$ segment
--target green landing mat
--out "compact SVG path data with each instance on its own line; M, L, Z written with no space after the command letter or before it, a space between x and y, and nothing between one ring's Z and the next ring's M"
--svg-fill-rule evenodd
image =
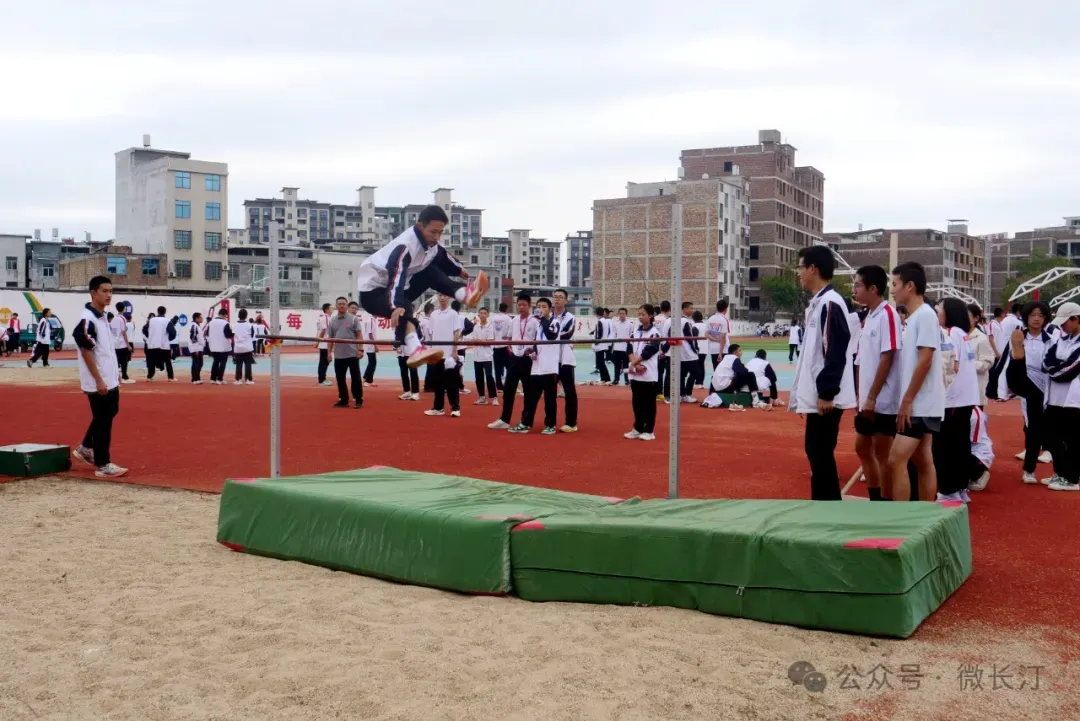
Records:
M517 527L510 537L515 592L525 600L672 606L796 626L906 638L958 588L972 571L968 511L962 504L910 503L859 503L768 500L652 501L562 513Z
M379 467L335 473L270 479L230 479L225 484L220 503L217 541L236 550L398 581L470 593L505 594L511 590L509 534L513 525L563 512L586 510L621 504L623 500L459 477Z

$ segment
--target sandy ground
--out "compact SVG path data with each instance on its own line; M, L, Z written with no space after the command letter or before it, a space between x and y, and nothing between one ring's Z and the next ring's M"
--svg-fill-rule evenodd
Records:
M931 638L891 641L807 631L672 609L526 603L515 599L460 596L227 551L214 542L218 496L66 479L40 479L0 485L0 719L140 719L279 719L293 721L336 719L695 719L1076 719L1080 658L1075 653L1077 639L1039 628L1011 634L997 629L963 628ZM820 694L787 680L788 667L806 660L825 676L827 687ZM961 690L960 663L977 664L983 689ZM1027 670L1028 689L1018 690L1020 665L1041 665L1038 690L1033 688L1035 670ZM918 689L905 689L900 669L918 664ZM868 689L878 663L888 670L876 675L893 687ZM841 673L853 665L862 678Z
M48 386L70 384L78 383L78 369L73 367L55 367L43 368L39 363L32 368L26 367L26 360L30 357L24 354L20 361L16 356L4 358L0 365L0 384L14 384L34 386Z

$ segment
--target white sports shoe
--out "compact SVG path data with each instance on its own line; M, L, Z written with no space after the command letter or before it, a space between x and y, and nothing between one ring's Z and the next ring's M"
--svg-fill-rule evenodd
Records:
M95 475L101 478L117 478L126 474L129 470L112 463L107 464L107 465L97 468Z
M1043 451L1038 457L1038 461L1041 463L1051 463L1053 459L1051 453L1048 451Z
M450 414L451 417L461 417L461 411L459 410L452 410Z
M93 450L80 445L72 450L72 456L77 460L87 465L94 466Z
M641 438L642 434L635 430L631 430L630 432L624 434L624 438L631 439L636 439Z
M990 476L990 471L985 471L978 479L970 483L968 489L972 491L981 491L986 489Z
M655 435L651 433L643 433L638 436L638 440L649 441L655 440Z
M1026 484L1038 484L1039 482L1033 474L1024 472L1022 476L1022 482Z
M1021 451L1020 453L1016 454L1015 458L1018 460L1024 460L1026 456L1026 451Z
M400 400L411 400L412 396L411 392L405 392L397 397Z
M488 424L487 426L489 429L500 430L505 430L510 428L509 424L501 420L501 418Z
M430 416L441 416L445 415L444 410L428 409L430 410L425 411L425 415Z
M418 393L412 393L411 396L410 400L415 401L419 401L420 399L420 394Z
M1059 491L1080 491L1080 483L1071 483L1063 479L1062 479L1053 483L1048 486L1050 490Z

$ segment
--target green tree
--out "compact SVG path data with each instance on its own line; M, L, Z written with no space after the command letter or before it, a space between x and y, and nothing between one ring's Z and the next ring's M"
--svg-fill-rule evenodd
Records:
M1055 267L1072 267L1072 262L1067 258L1059 256L1049 256L1041 251L1036 251L1028 258L1017 262L1013 269L1013 276L1006 280L1001 297L1001 306L1007 309L1009 305L1009 299L1020 284L1026 282L1043 273ZM1041 299L1049 301L1058 295L1077 285L1077 275L1068 275L1039 289ZM1032 299L1029 295L1019 301L1024 302Z
M772 304L777 310L790 312L794 314L803 309L805 305L805 293L799 288L797 280L792 269L783 269L779 274L765 277L761 282L761 288Z

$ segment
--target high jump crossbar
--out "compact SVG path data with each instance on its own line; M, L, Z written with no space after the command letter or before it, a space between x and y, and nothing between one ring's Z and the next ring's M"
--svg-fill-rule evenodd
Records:
M485 340L435 341L425 341L424 346L449 346L466 347L489 346L524 346L547 345L594 345L598 342L594 339L585 340L557 339L514 340ZM380 340L324 338L278 334L270 334L264 337L269 340L275 340L320 343L341 343L353 345L373 345L383 347L393 347L398 344L394 341ZM647 338L648 342L661 342L677 343L687 341L708 342L704 336L680 337L665 337ZM600 342L613 345L637 343L644 339L632 339L605 340Z

